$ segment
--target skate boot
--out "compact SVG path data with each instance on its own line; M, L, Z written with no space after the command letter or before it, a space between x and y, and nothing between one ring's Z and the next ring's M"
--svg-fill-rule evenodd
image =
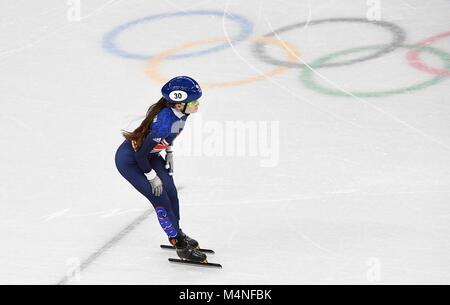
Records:
M186 240L182 239L172 238L168 240L172 243L171 244L175 246L177 255L183 260L200 263L207 263L207 258L206 254L203 253L196 249L185 241Z
M182 239L186 242L191 246L196 249L199 249L199 244L196 240L191 238L183 232L181 231L183 230L179 229L179 235L180 239Z

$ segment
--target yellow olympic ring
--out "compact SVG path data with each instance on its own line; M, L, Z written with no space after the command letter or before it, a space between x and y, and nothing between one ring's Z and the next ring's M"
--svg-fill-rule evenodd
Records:
M210 43L215 43L224 41L228 41L222 37L219 38L214 38L196 41L184 44L175 48L170 49L157 54L152 57L147 64L146 73L151 79L162 83L164 83L169 79L158 72L158 65L166 58L180 51ZM289 69L288 67L280 66L274 68L263 74L247 78L240 80L224 82L208 83L202 84L202 88L208 89L215 88L222 88L239 86L251 83L256 81L268 79ZM296 47L283 41L270 37L258 37L250 39L253 41L265 42L274 45L282 47L286 52L288 61L294 63L298 62L299 54Z

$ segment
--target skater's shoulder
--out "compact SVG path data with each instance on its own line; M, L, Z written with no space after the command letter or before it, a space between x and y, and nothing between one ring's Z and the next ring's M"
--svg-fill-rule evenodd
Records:
M156 116L153 122L154 123L158 122L161 123L169 123L178 120L179 118L170 107L164 107L164 108L160 110L160 111Z
M156 115L151 125L151 128L152 132L160 134L170 134L173 123L175 121L173 116L174 116L172 111L169 107L165 107Z

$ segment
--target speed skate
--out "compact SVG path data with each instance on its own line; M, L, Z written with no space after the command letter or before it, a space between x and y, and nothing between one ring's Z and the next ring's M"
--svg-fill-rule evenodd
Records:
M168 258L169 262L174 263L182 264L199 266L203 267L207 267L222 268L222 265L217 263L210 263L206 258L206 254L202 260L196 261L184 258ZM202 252L202 253L215 254L215 251L211 249L196 248L196 250ZM162 245L160 246L162 249L173 250L177 250L176 247L169 245Z

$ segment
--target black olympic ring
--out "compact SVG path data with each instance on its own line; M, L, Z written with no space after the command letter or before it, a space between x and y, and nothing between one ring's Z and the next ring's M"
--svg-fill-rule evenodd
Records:
M274 31L266 34L262 37L272 37L281 33L289 31L293 29L310 25L314 25L331 22L346 22L367 23L382 27L389 30L394 35L391 43L384 46L372 54L355 59L339 62L327 63L315 68L324 67L331 67L344 66L362 62L377 58L393 51L403 44L406 39L406 35L403 29L393 23L382 21L372 21L362 18L331 18L329 19L323 19L306 22L297 23L292 25L285 26ZM291 67L303 67L306 65L302 63L292 63L285 61L273 59L265 53L265 44L261 42L255 42L253 46L253 52L255 56L268 63L280 66Z

